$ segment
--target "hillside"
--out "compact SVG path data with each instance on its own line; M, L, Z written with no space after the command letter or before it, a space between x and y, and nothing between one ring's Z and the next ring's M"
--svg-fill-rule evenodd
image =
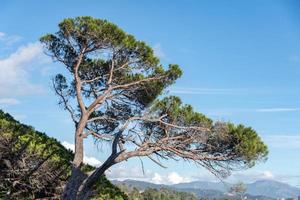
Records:
M126 185L132 188L136 188L140 190L145 190L150 188L158 190L165 188L182 192L194 193L197 198L215 199L235 199L227 193L231 186L232 188L232 184L226 183L217 182L197 181L185 183L170 185L156 184L140 181L133 180L129 180L119 181L113 180L112 182L117 185ZM246 184L247 191L246 192L247 199L261 199L268 200L280 198L295 198L300 195L300 189L281 182L268 180L260 180L250 184Z
M73 153L62 146L56 139L49 137L45 134L37 131L27 125L22 124L16 120L10 115L0 110L0 199L4 198L13 199L58 199L61 193L65 183L70 173L71 163L73 157ZM99 181L95 187L92 199L103 200L122 200L127 199L127 196L111 183L103 176ZM89 171L93 169L91 166L86 165L82 167L85 171Z
M253 183L246 184L247 189L247 193L253 195L261 195L270 197L275 198L281 198L296 197L300 195L300 189L289 185L278 181L268 180L260 180ZM196 181L194 182L187 183L183 183L172 185L172 187L179 189L199 189L206 190L210 189L217 190L222 192L226 192L232 185L228 183L214 182Z
M256 195L262 195L269 196L274 198L291 197L295 197L300 196L300 189L281 182L268 180L260 180L262 181L257 181L251 184L247 184L247 192Z

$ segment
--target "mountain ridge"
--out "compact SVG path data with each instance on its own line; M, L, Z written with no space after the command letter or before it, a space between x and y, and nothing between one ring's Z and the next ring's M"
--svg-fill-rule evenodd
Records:
M116 180L112 180L112 183L117 185L120 184L126 184L132 187L135 187L143 190L147 188L153 188L157 189L166 188L174 189L179 191L194 192L198 197L206 194L210 198L212 197L214 192L218 198L221 194L225 195L229 192L227 191L234 185L230 183L215 182L203 181L195 181L184 183L174 184L170 185L162 184L157 184L148 182L129 179L121 181ZM278 181L265 179L261 179L263 180L258 180L254 182L246 184L247 189L246 193L252 196L256 196L269 197L274 199L279 198L287 198L296 197L300 196L300 188Z

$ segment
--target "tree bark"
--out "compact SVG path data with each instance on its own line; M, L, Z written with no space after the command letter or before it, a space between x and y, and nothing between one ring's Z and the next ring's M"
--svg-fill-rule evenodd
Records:
M89 176L86 179L82 185L79 189L78 200L85 200L89 199L91 193L95 184L99 179L103 174L104 176L105 171L115 164L116 164L115 159L119 154L116 154L112 155L98 168Z
M64 200L74 200L76 199L79 187L81 186L86 177L86 173L85 175L80 169L83 162L83 139L82 135L87 122L88 117L84 115L83 115L80 120L76 128L75 137L75 153L72 165L72 168L71 175L68 180L61 198Z
M83 161L83 150L84 152L83 145L83 132L87 122L88 118L87 116L82 116L76 128L75 137L75 154L74 156L73 165L78 168L80 167Z
M82 172L80 168L77 168L73 166L70 178L68 180L64 190L63 194L61 198L63 200L75 200L77 199L77 195L79 187L81 186L83 182L86 177L86 175Z

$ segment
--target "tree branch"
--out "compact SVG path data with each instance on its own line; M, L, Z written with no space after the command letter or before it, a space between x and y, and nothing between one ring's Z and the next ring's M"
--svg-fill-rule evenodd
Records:
M164 78L164 76L161 76L157 77L152 77L144 79L137 81L122 85L117 85L111 88L114 89L124 89L128 88L132 86L141 84L152 81L159 80L163 78Z
M76 91L77 95L76 95L78 103L82 113L84 113L86 112L86 108L84 104L83 99L81 94L81 90L82 82L79 76L78 71L78 70L83 58L85 50L85 48L83 48L80 53L76 63L74 67L74 73L75 83Z
M113 77L114 67L114 56L112 56L111 63L111 68L109 74L109 78L107 84L108 85L110 85L112 81Z
M53 87L55 92L61 99L65 109L69 112L74 123L77 124L78 122L76 118L74 110L68 103L68 101L65 96L61 90L59 91L56 86L54 80L53 81Z

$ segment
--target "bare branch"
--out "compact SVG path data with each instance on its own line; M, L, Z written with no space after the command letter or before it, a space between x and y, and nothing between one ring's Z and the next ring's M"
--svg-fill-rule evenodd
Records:
M75 83L76 91L77 95L76 95L78 103L80 107L82 113L85 113L86 111L86 107L85 107L81 93L82 86L82 82L79 76L78 71L79 67L81 63L85 52L85 48L83 48L80 53L76 63L74 67L74 73Z
M112 81L113 77L114 67L114 55L111 60L111 68L109 74L109 78L107 84L108 85L110 85Z
M116 121L116 119L104 116L99 116L97 117L91 118L86 122L90 123L88 122L93 122L98 120L102 120L113 121L111 122Z
M148 82L160 80L160 79L164 78L164 76L161 76L157 77L152 77L144 79L137 81L122 85L117 85L111 88L114 89L124 89L128 88L132 86L143 84Z
M149 155L150 156L147 156L149 159L158 165L163 168L168 168L161 163L153 158Z
M97 107L98 106L104 102L108 96L108 95L112 90L112 89L110 86L109 88L105 90L103 94L101 96L97 97L97 99L93 101L92 105L91 103L87 110L88 114L90 115Z
M100 79L104 77L101 75L102 76L98 76L92 79L88 80L82 80L82 83L91 83Z
M74 110L71 106L72 105L69 105L67 98L65 96L62 91L59 91L56 86L54 80L53 81L53 87L55 92L61 99L65 109L70 113L72 119L75 124L78 122L76 118Z
M211 129L197 126L182 126L166 122L161 119L167 115L165 115L157 119L153 118L141 117L133 117L129 119L133 121L135 120L139 120L151 122L158 122L166 126L179 129L191 130L202 131L211 131L209 130Z

